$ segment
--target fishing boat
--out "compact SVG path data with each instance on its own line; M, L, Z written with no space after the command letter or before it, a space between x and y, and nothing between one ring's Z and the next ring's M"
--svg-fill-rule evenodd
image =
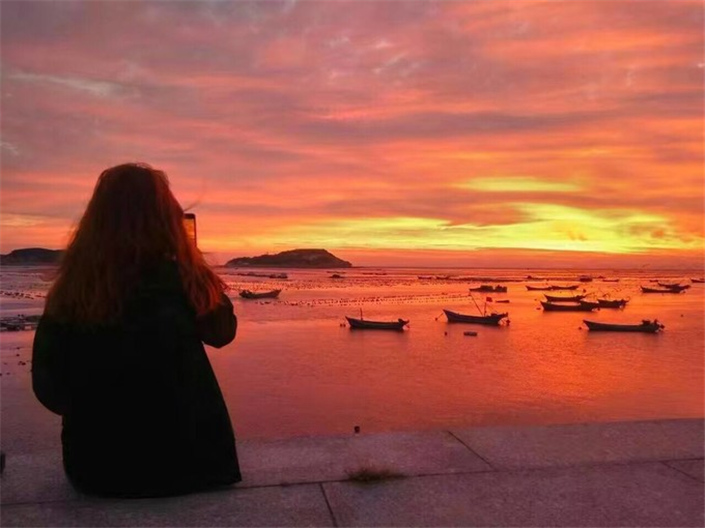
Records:
M678 291L682 291L691 287L690 285L682 285L678 283L666 283L658 282L659 286L664 288L678 290Z
M490 325L499 325L502 319L508 317L508 313L492 313L488 315L468 315L455 312L445 309L443 309L449 323L466 323Z
M620 279L618 278L611 278L613 279L607 278L603 278L602 281L603 282L615 283L620 281Z
M351 329L364 329L387 330L403 331L404 327L409 324L409 320L404 320L400 318L396 321L376 321L360 319L345 316L349 324Z
M665 328L666 327L655 319L653 321L647 320L642 320L641 324L626 324L604 323L594 321L584 320L583 321L590 331L613 331L632 332L655 333Z
M239 294L242 297L248 299L276 298L280 295L281 289L279 289L263 292L254 292L250 290L246 289L240 291Z
M473 288L469 288L469 291L476 292L499 293L506 293L508 289L507 286L503 286L499 285L495 286L489 285L483 285Z
M577 285L554 285L549 288L554 291L559 290L577 290L579 286Z
M692 283L705 283L705 278L692 278L690 279Z
M540 301L545 311L592 311L599 307L598 302L592 302L580 301L573 303L556 303Z
M527 290L530 291L548 291L552 290L552 286L532 286L526 285Z
M544 294L547 301L552 302L578 302L587 296L585 295L563 296L555 296Z
M681 293L685 288L681 289L671 288L652 288L641 286L642 293L646 294L649 293L675 294Z
M624 308L630 299L597 299L600 308Z
M581 282L592 282L593 280L592 276L586 275L582 275L577 279Z

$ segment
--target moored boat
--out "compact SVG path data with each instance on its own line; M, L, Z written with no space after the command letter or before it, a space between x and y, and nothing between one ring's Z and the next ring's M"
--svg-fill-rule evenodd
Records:
M532 286L526 285L526 289L529 291L548 291L552 290L552 286Z
M555 296L544 294L547 301L552 302L578 302L587 296L585 295L563 296Z
M577 285L554 285L549 288L554 291L559 290L568 290L572 291L573 290L577 290L579 286Z
M545 311L592 311L599 307L598 302L592 302L580 301L573 303L555 303L543 301L540 301Z
M652 293L675 294L679 294L687 288L652 288L641 286L642 293Z
M404 320L400 318L396 321L376 321L360 319L345 316L349 324L351 329L365 329L388 330L392 330L403 331L404 327L409 324L409 320Z
M705 278L692 278L690 279L692 283L705 283Z
M478 287L470 288L469 287L469 291L476 292L500 293L506 293L508 289L507 286L495 285L497 286L488 285L484 284Z
M666 283L658 282L658 285L661 287L678 291L682 291L690 288L692 286L688 285L690 284L682 285L679 283Z
M508 313L493 313L486 315L479 316L462 314L445 309L443 309L449 323L465 323L491 325L499 325L502 319L508 317Z
M603 278L602 281L603 282L615 283L620 281L620 279L618 278L614 278L610 279L608 278Z
M583 320L583 321L590 331L615 331L630 332L655 333L665 328L666 327L655 319L653 321L647 320L642 320L641 324L627 324L605 323L595 321Z
M600 308L624 308L630 299L597 299Z
M669 283L665 282L657 281L657 283L660 287L667 288L677 288L681 287L680 283Z
M263 292L254 292L250 290L246 289L240 291L239 294L242 297L248 299L275 298L279 296L281 289L279 289Z

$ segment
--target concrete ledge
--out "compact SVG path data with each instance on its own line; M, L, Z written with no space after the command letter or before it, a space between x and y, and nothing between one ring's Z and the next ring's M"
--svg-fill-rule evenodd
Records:
M240 490L228 490L162 499L112 500L83 499L79 501L9 505L2 506L2 526L84 526L88 527L105 526L332 526L332 518L319 485L302 485L293 487L274 487Z
M703 457L705 428L703 420L665 420L656 421L561 425L537 427L492 427L471 429L453 432L460 440L490 463L495 468L507 469L562 466L616 462L691 459Z
M529 471L423 477L369 486L362 486L345 483L324 484L338 526L634 526L703 526L703 506L702 487L694 485L688 477L674 473L659 462L632 466L615 465L585 468L566 468Z
M270 441L247 441L238 443L238 451L244 478L239 486L252 486L345 480L351 472L366 468L380 470L387 470L407 476L430 474L487 471L492 469L489 465L446 432L429 432L425 433L394 433L337 437L307 437Z
M233 488L166 499L120 500L93 499L75 492L64 478L59 449L31 454L8 454L6 470L1 478L2 526L460 526L704 526L703 481L703 419L528 427L491 427L448 432L399 433L238 442L244 481ZM406 476L364 484L349 480L348 472L362 468L386 470Z

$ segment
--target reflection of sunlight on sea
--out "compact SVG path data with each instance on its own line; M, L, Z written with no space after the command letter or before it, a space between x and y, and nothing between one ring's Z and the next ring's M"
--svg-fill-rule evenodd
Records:
M626 309L590 313L546 313L540 310L541 291L527 291L526 284L578 284L577 275L589 272L517 270L433 270L363 269L335 270L344 278L332 279L332 270L285 270L288 280L246 276L247 270L220 269L219 273L228 284L240 325L236 341L221 350L207 349L240 437L266 437L349 432L356 423L366 431L431 429L489 424L577 422L703 416L704 285L698 283L681 295L643 295L638 286L656 278L685 282L690 275L651 271L615 271L591 272L621 279L618 283L595 281L579 285L581 289L615 298L631 298ZM667 326L662 335L591 333L583 328L582 319L636 323L656 317ZM477 315L479 310L509 311L510 326L499 328L447 323L441 308ZM405 332L355 331L343 326L345 315L380 320L410 319L410 326ZM488 283L418 278L444 276L508 279L506 294L468 294L468 287ZM9 274L2 270L3 290L41 292L42 281L28 271ZM259 291L282 288L279 299L245 300L236 295L243 288ZM2 314L18 309L17 303L29 303L40 310L43 299L1 298ZM465 336L463 332L470 329L478 332L476 337ZM510 299L510 304L496 304L498 299Z

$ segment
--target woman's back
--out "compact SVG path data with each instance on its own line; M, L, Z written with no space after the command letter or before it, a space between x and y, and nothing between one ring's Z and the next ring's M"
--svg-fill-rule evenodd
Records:
M201 330L217 338L219 344L235 337L235 319L226 296L220 310L198 320L185 298L175 265L166 262L160 269L148 274L127 303L123 318L117 324L85 327L53 321L44 316L37 330L34 348L35 392L50 410L54 405L64 417L62 437L65 465L69 477L79 489L103 494L149 496L183 492L212 485L233 483L240 479L231 425L218 384L201 343ZM42 372L47 364L56 365L65 384L53 395L43 395ZM55 371L47 377L58 378Z
M63 416L62 440L66 473L75 486L87 492L123 496L152 496L186 492L210 486L235 482L240 479L232 429L225 404L202 343L221 348L235 337L236 321L231 302L223 292L224 284L208 267L197 248L188 240L183 224L183 211L170 192L166 175L146 165L126 164L104 171L63 259L35 337L32 375L35 394L48 409Z

